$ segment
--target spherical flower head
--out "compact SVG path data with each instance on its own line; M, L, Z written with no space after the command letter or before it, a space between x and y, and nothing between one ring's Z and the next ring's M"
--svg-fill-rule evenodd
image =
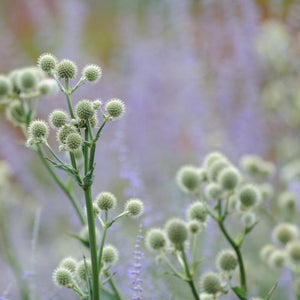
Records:
M203 223L206 221L207 217L207 210L206 205L205 205L201 202L193 202L189 207L187 211L187 215L189 220L196 220Z
M220 185L216 183L212 182L205 187L204 193L205 191L205 195L208 199L215 200L220 199L222 196L222 189Z
M165 248L166 244L167 244L166 237L165 233L160 229L156 228L152 228L147 232L145 242L148 249L152 251L160 250L164 248Z
M273 239L281 244L285 245L291 241L298 239L299 233L298 227L290 223L284 222L286 223L281 223L276 226L273 231Z
M65 144L66 142L66 140L69 134L74 133L76 133L77 132L75 128L69 125L64 125L64 126L60 128L57 134L57 138L60 143Z
M200 287L201 291L205 293L214 295L221 291L222 289L222 284L220 278L218 274L214 272L209 272L201 276L200 281Z
M300 263L300 241L298 240L294 241L292 241L287 244L286 250L289 258L292 262L296 263Z
M191 234L197 234L202 231L204 227L203 223L199 222L199 221L194 219L189 221L187 227L188 225L188 229Z
M73 279L72 272L68 269L61 267L59 267L54 271L53 276L53 282L60 286L66 286L64 287L72 286Z
M54 79L52 79L46 78L48 79L44 79L39 82L37 87L40 94L43 95L53 95L57 94L57 93L59 89L57 83Z
M90 278L92 278L92 266L90 261L88 260L81 260L81 261L77 263L76 268L76 273L79 279L84 280L82 281L87 281L87 277Z
M59 62L56 69L58 77L61 78L68 79L72 79L76 77L77 71L77 67L75 63L68 59L63 59L63 60Z
M116 197L111 193L109 192L101 192L97 197L96 202L100 210L104 210L107 211L115 208L117 201Z
M213 163L217 160L220 159L226 160L226 158L222 153L215 151L216 152L212 152L206 155L204 159L204 163L203 164L206 169L208 169L212 164Z
M113 99L109 101L106 104L105 108L110 117L115 118L113 119L121 118L125 112L125 105L123 101L119 99Z
M262 261L268 261L268 260L270 256L276 249L275 245L271 244L267 244L265 245L264 245L260 251L260 257Z
M46 122L42 120L35 120L31 122L28 129L29 135L32 138L37 141L46 140L48 136L49 132L48 126Z
M227 159L221 158L217 159L207 168L207 175L210 181L217 181L217 179L222 170L228 167L230 167L230 164Z
M278 203L280 208L290 213L294 212L296 208L297 199L295 195L292 193L288 191L284 192L285 193L280 194Z
M40 56L38 59L38 67L45 72L48 73L56 68L57 62L57 58L53 55L49 53L45 53L41 55Z
M281 268L285 265L287 260L287 256L285 251L276 249L270 255L268 259L268 264L273 268Z
M101 68L97 65L91 64L92 65L87 65L83 70L82 75L90 82L94 82L94 83L98 81L101 77L102 76L102 72Z
M229 272L234 270L237 267L238 263L237 257L234 251L226 249L227 250L222 250L217 256L216 263L219 269L223 271Z
M82 138L80 134L78 133L73 133L69 134L66 140L66 144L68 148L69 151L75 151L81 148L82 144Z
M63 259L60 264L60 267L67 269L72 273L74 273L76 269L77 261L73 258L71 257L67 257Z
M68 122L69 118L68 114L62 110L56 109L49 115L49 121L52 127L56 128L60 128L66 124Z
M174 218L169 220L166 224L165 228L168 239L177 247L181 247L187 239L188 237L188 231L187 227L185 223L182 219L176 218Z
M18 86L20 90L30 90L36 88L38 81L37 77L34 71L30 69L26 69L22 71L21 70L17 78L18 82Z
M193 192L197 190L199 186L200 181L199 174L199 169L191 165L185 165L178 170L176 177L177 183L179 187L183 191L188 193L189 192Z
M92 102L94 110L100 110L102 106L102 101L100 100L96 100Z
M260 198L260 194L258 188L253 185L249 184L245 184L247 185L242 186L239 192L239 195L238 195L240 203L244 206L242 207L248 208L252 207L258 203Z
M11 83L9 79L6 76L0 75L0 99L5 96L9 94L10 92L11 94L12 88Z
M241 221L245 228L251 227L256 221L256 215L254 213L250 212L247 212L243 213L241 217Z
M142 215L144 210L144 206L143 202L139 199L129 199L126 204L125 207L125 211L128 211L130 215L134 217L138 217Z
M92 102L86 99L84 99L77 103L75 110L76 110L76 115L77 115L79 119L86 120L90 119L94 116L95 112Z
M105 263L110 264L114 264L118 261L119 255L118 251L115 247L111 245L108 245L104 247L103 250L102 258Z
M240 179L240 175L239 171L235 168L231 167L226 167L228 168L224 168L220 173L218 177L218 181L222 188L230 191L236 188L239 183Z

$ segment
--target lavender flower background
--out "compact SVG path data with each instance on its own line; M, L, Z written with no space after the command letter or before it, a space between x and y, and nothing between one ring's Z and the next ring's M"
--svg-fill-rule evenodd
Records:
M143 198L147 211L141 223L124 221L113 228L110 242L122 246L121 261L127 262L115 270L118 282L129 299L176 299L185 299L186 289L176 290L176 279L154 280L165 275L153 262L153 256L144 249L143 236L149 226L162 226L167 216L177 216L189 204L189 199L178 191L174 179L177 169L184 163L200 164L206 152L217 149L222 150L235 162L245 153L255 153L281 164L287 159L277 145L287 137L299 147L297 128L266 110L261 100L264 86L271 81L264 62L257 52L256 43L267 20L275 20L287 26L290 35L300 35L300 3L296 0L285 3L281 1L223 0L167 0L157 1L113 0L109 1L51 0L3 0L0 4L0 73L25 65L33 65L41 52L52 52L60 58L67 57L77 62L80 68L87 63L99 63L103 68L104 76L97 86L83 86L74 97L75 102L86 96L92 99L100 98L104 101L116 96L124 100L127 106L126 117L105 130L97 155L96 177L98 181L96 194L104 189L114 192L122 204L131 196ZM72 292L56 289L51 280L51 274L60 259L66 255L83 256L77 242L67 237L67 233L80 231L80 224L62 192L58 190L30 150L24 147L21 132L5 120L3 113L0 120L1 136L0 158L9 164L13 174L10 184L15 187L14 193L7 192L1 199L10 211L10 234L28 280L35 277L38 299L72 299ZM259 260L258 251L272 228L263 224L257 234L257 243L250 241L246 244L250 274L251 295L265 293L277 278L276 274L270 276ZM210 223L207 230L202 236L202 254L206 259L201 270L206 270L212 264L215 253L227 243L218 240L216 228ZM18 299L15 279L10 269L0 261L1 274L0 280L0 295L5 299ZM66 104L62 96L42 100L39 110L39 117L44 118L56 107L65 108ZM291 280L288 274L283 274L279 290L273 299L294 299L288 293ZM34 253L31 244L34 227L34 217L40 208L41 220ZM34 255L36 270L32 273L32 255ZM55 137L51 136L51 142L55 143Z

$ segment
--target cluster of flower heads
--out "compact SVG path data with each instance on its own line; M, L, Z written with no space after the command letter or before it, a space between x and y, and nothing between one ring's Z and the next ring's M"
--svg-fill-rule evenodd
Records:
M218 222L223 222L228 214L234 214L240 218L244 235L248 234L257 223L255 210L262 202L271 197L273 190L267 184L249 183L255 181L254 179L267 179L273 176L275 169L272 163L263 160L257 156L252 155L243 157L240 163L243 173L224 155L218 152L212 152L206 156L201 167L190 165L186 165L180 168L177 173L176 180L179 187L182 191L195 197L196 201L192 202L189 206L186 213L187 219L173 218L167 221L163 230L159 228L154 228L149 230L146 236L146 244L149 249L159 251L158 260L166 261L166 254L176 255L184 249L191 249L198 246L195 242L195 236L205 229L210 218L214 219ZM228 286L222 280L227 280L230 284L232 276L232 272L237 268L238 264L236 252L231 249L221 250L217 256L216 263L219 272L209 272L201 276L199 281L200 299L215 299L228 292ZM221 203L223 208L222 215L218 215L218 203Z
M298 297L300 294L300 245L299 230L297 226L292 223L286 222L277 224L273 230L272 237L274 243L269 243L263 246L260 253L261 258L270 268L275 269L280 269L284 267L288 268L293 274L294 282L294 292Z

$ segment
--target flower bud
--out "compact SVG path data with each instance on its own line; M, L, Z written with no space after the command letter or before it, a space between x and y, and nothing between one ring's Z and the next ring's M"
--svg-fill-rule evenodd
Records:
M238 194L240 202L245 208L249 208L253 206L258 203L260 198L260 194L257 188L257 187L254 186L250 184L246 184L240 188L239 195Z
M101 192L97 197L96 202L100 210L104 210L107 211L115 208L117 201L116 197L111 193L109 192Z
M106 104L105 108L107 112L111 117L116 119L117 118L121 118L125 111L125 105L123 101L119 99L113 99L109 101Z
M69 287L67 286L72 285L73 279L72 274L70 270L65 268L60 267L56 269L53 274L53 279L54 283L55 283L60 286L64 286Z
M216 183L212 182L205 187L205 195L208 199L215 200L220 199L222 196L222 190L220 185Z
M237 257L234 251L230 250L222 250L218 255L216 261L216 263L219 269L223 271L228 271L226 272L232 271L237 267L238 263Z
M75 272L77 263L75 259L71 257L66 257L68 258L65 258L61 261L60 266L61 267L67 269L72 273L74 273Z
M43 139L47 139L49 132L48 126L47 126L46 122L45 122L41 120L35 120L31 122L28 129L30 137L34 139L35 140L39 141Z
M158 250L163 249L166 245L166 237L164 232L160 229L152 228L154 229L150 229L147 234L145 239L147 248L150 250Z
M143 214L144 209L144 205L142 201L138 199L131 199L129 200L128 200L125 206L125 211L128 211L130 215L134 217L138 217Z
M72 78L76 77L77 71L77 67L73 61L67 59L63 59L62 62L61 60L57 66L57 73L59 78L70 79L74 79Z
M72 133L67 136L66 143L67 146L69 151L75 151L81 148L82 144L82 138L80 134L76 133Z
M200 281L200 285L201 291L208 294L212 294L214 295L221 291L222 287L222 284L220 278L218 274L214 272L209 272L201 276Z
M76 109L76 113L79 119L86 120L90 119L94 116L95 112L92 102L88 100L81 100L76 106L75 111Z
M226 167L228 168L224 168L220 173L218 177L218 181L222 188L226 190L234 190L239 183L240 179L240 174L237 169L236 169L232 167Z
M49 116L49 121L52 126L52 127L59 128L63 126L67 123L69 118L66 112L56 109L58 110L54 110Z
M280 223L274 228L273 232L273 236L276 241L284 245L285 245L289 242L298 238L299 233L298 228L294 225L290 223Z
M57 62L57 58L51 54L49 53L45 53L41 55L40 56L38 59L38 67L45 72L48 73L52 70L54 70L56 67Z
M96 82L100 79L102 75L102 71L100 67L97 65L96 65L90 64L92 65L87 65L83 70L82 75L90 82Z
M187 240L188 236L188 232L187 227L184 221L178 218L172 218L174 219L170 219L166 224L166 233L169 240L176 246L182 246L185 241Z
M181 167L177 173L176 179L179 187L182 191L187 192L193 192L197 190L199 186L200 181L199 174L199 169L193 166L189 165L184 165L186 166Z
M207 209L205 205L201 202L193 202L189 207L187 213L189 221L190 220L196 220L203 223L206 221L207 217Z
M105 263L109 264L113 264L117 261L119 256L118 251L115 247L111 245L108 245L104 247L103 250L102 258Z
M300 241L298 240L294 241L292 241L288 243L286 248L289 259L295 263L299 263L300 261Z

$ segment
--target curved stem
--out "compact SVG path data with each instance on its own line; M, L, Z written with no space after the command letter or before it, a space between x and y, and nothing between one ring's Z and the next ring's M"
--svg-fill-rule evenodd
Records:
M187 281L192 291L193 295L196 300L200 300L199 295L196 289L193 279L193 275L191 274L187 259L185 251L183 245L182 245L180 250L181 250L183 260L185 269L186 275L188 279Z
M87 224L86 223L85 219L81 210L77 202L73 196L64 184L58 177L49 164L45 158L43 151L41 149L40 145L36 145L37 149L37 152L41 159L44 165L54 180L63 191L70 200L82 224L83 225Z

